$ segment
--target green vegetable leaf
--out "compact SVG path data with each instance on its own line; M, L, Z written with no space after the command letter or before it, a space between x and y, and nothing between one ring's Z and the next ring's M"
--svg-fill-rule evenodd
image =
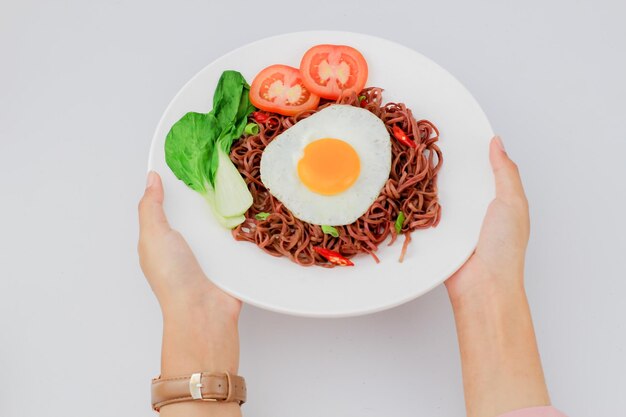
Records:
M248 121L248 115L256 109L249 101L249 87L242 75L238 72L234 71L225 71L220 79L214 98L214 108L212 112L218 113L217 117L218 125L221 129L220 135L217 139L217 144L225 153L229 154L232 143L243 135L244 130ZM217 153L215 151L210 161L209 172L209 179L213 185L219 164ZM219 93L219 99L215 98Z
M229 70L223 72L218 83L214 96L214 106L212 112L216 114L219 127L223 130L228 130L233 126L235 127L230 136L231 142L237 139L242 135L247 122L248 115L256 109L249 101L249 86L241 74L236 71ZM229 151L229 148L224 150Z
M255 215L255 219L263 221L266 220L270 213L264 212L260 212Z
M165 156L167 164L178 179L194 190L201 193L206 192L206 187L211 184L208 180L207 170L209 159L213 152L215 140L219 134L216 118L206 114L191 112L185 115L172 126L166 138L165 147Z
M239 121L238 126L240 126L241 131L236 132L238 133L237 137L241 136L243 129L247 123L248 117L251 113L255 111L256 109L251 103L249 99L249 94L250 88L241 75L240 74L243 85L242 92L237 113L236 118Z
M248 115L255 109L249 100L249 86L238 71L225 71L220 78L213 97L213 109L207 114L189 112L173 125L166 138L165 147L166 162L175 175L192 189L204 195L218 221L226 227L232 228L246 220L243 215L252 203L252 197L243 178L229 157L230 149L233 142L242 136L248 120Z
M401 234L402 229L404 221L405 221L405 216L403 212L401 210L398 214L398 216L395 222L395 229L397 234Z
M323 232L334 237L339 237L339 235L338 231L335 227L326 225L322 225L321 227Z
M254 122L247 124L244 129L244 133L250 135L256 135L258 134L260 129L259 128L258 124Z
M218 82L213 99L213 108L212 113L215 114L220 128L224 128L229 126L238 119L244 88L247 84L239 72L229 70L223 72ZM249 95L245 94L246 98Z
M222 131L218 137L215 142L215 149L220 148L223 152L228 154L230 150L232 144L235 127L231 124L229 127ZM216 151L214 151L208 167L208 174L211 184L215 184L215 180L217 171L219 166L219 153Z

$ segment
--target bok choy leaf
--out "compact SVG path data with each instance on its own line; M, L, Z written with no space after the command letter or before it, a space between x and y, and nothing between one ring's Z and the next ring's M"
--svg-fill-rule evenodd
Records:
M243 178L230 159L229 154L232 143L241 137L248 122L248 115L255 110L249 100L249 86L241 74L235 71L224 71L219 80L213 97L213 109L208 113L189 112L173 125L166 138L165 147L166 162L174 174L190 188L203 195L210 206L216 218L224 227L233 228L245 220L244 214L252 204L252 197Z

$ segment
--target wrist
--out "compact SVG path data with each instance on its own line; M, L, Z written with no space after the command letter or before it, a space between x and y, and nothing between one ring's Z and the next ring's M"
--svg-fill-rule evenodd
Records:
M161 373L162 377L169 377L200 372L228 372L238 374L239 355L238 319L240 302L220 292L216 293L211 291L196 299L187 299L169 303L163 310L163 345L162 350ZM221 299L219 294L229 298Z
M160 414L161 417L178 417L182 416L189 417L204 417L208 416L217 417L241 417L241 407L237 404L233 403L211 402L193 402L185 402L167 405L161 409Z
M494 300L511 300L525 297L525 291L523 281L523 264L520 268L514 267L509 267L504 270L497 271L485 264L480 257L475 254L466 264L463 268L456 273L449 279L445 283L452 306L455 308L460 305L473 304L480 305Z
M501 277L493 280L489 283L484 285L470 285L460 291L455 288L448 286L448 293L452 306L455 311L462 308L481 308L490 306L494 308L525 300L526 296L525 290L521 278L513 277Z

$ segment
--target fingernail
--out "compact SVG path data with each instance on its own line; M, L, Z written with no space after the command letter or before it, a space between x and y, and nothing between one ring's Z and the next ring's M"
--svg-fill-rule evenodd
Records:
M496 135L495 137L494 135L494 139L501 150L502 152L506 153L506 151L502 140L500 136Z
M146 187L146 189L151 187L154 183L156 178L156 175L154 171L150 171L147 176Z

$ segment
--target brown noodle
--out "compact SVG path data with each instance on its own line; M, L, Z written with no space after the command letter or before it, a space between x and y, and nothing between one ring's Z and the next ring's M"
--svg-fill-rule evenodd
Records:
M297 122L334 103L325 101L315 110L305 111L290 117L272 114L265 122L259 123L260 131L257 135L245 136L233 144L230 156L247 183L254 200L252 207L245 214L246 220L232 232L235 239L252 242L271 255L279 257L284 256L303 266L317 265L328 267L335 267L314 251L312 247L321 246L338 252L349 259L359 253L371 254L378 263L375 252L380 244L391 234L390 246L395 242L397 235L394 225L399 212L403 212L406 218L401 229L405 239L400 257L402 262L409 243L411 231L437 226L442 212L437 193L437 174L443 162L442 154L437 144L439 133L436 127L427 120L416 120L409 109L402 103L382 103L382 89L373 87L363 90L360 95L365 96L366 108L382 120L390 133L392 146L392 160L390 176L377 198L365 214L350 225L335 227L340 235L336 238L322 232L321 226L306 223L294 217L292 213L265 188L260 178L260 163L263 150L275 137ZM391 133L394 125L400 126L418 145L416 150L398 142ZM351 93L340 98L337 103L360 106L359 95ZM264 220L257 220L255 216L263 211L271 214Z

